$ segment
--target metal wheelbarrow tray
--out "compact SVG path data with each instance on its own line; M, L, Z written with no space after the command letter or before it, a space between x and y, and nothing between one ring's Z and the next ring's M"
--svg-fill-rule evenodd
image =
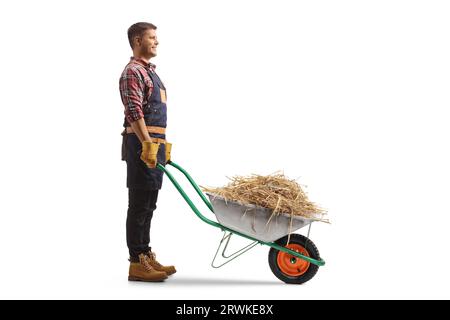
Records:
M272 215L272 210L259 206L248 204L244 204L234 201L225 200L224 198L214 194L206 193L209 197L214 209L214 213L219 223L231 229L264 242L273 242L313 222L313 220L299 216L293 216L283 213Z
M271 247L269 251L268 260L271 270L276 277L286 283L301 284L313 278L321 265L325 265L325 261L321 259L318 249L309 238L309 231L314 220L282 213L272 216L272 210L252 205L245 205L238 202L228 201L216 195L208 193L209 201L192 178L182 167L170 160L167 164L172 166L179 170L187 179L208 208L214 213L219 223L211 220L202 215L186 193L166 167L158 163L157 168L165 173L197 216L203 221L222 230L224 233L211 264L215 268L219 268L228 263L259 244ZM231 254L225 253L232 235L238 235L253 241L253 242ZM292 232L305 226L309 226L308 237ZM221 247L222 251L221 257L226 261L219 265L215 264Z

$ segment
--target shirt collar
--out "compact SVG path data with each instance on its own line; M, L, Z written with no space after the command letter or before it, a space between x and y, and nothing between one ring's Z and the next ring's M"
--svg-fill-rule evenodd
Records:
M149 62L150 63L148 63L142 59L140 58L132 57L131 56L130 61L134 61L136 63L148 68L149 67L155 69L156 67L156 65Z

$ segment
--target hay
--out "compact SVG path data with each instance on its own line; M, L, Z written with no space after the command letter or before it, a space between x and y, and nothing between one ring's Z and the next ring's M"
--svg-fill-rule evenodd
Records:
M203 191L211 193L223 197L227 201L237 201L243 204L251 204L271 209L273 212L271 218L275 215L283 213L300 216L318 221L329 222L325 217L326 211L309 200L306 194L295 180L289 180L281 173L278 172L268 176L254 175L248 176L238 176L230 178L231 182L224 187L216 188L206 187L202 187Z

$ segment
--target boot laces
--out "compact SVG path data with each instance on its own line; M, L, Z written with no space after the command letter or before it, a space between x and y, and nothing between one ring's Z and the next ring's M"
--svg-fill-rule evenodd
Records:
M156 260L156 254L152 252L148 252L150 253L148 255L150 259L156 266L161 267L163 266Z
M142 264L146 270L150 272L154 271L153 267L150 264L148 260L148 258L147 256L142 254L142 255L139 256L141 266Z

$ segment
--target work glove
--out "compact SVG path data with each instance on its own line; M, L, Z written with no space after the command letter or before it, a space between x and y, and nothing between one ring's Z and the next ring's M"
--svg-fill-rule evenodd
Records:
M159 143L153 143L150 141L143 141L142 144L142 150L140 158L149 168L155 168L157 164L157 155L159 147Z
M166 164L170 162L171 158L171 152L172 144L166 142L165 147L165 152Z

